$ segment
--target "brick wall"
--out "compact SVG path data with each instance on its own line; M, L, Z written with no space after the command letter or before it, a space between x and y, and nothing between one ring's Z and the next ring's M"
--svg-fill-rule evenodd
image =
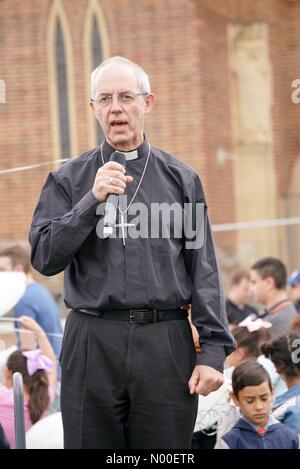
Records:
M274 92L273 123L279 194L283 196L287 193L292 169L299 154L299 133L300 107L291 102L291 95L293 90L291 86L293 80L300 77L300 37L299 33L300 3L296 0L289 1L285 0L266 0L262 2L258 1L250 2L237 2L237 16L240 21L262 20L267 21L270 27L270 51L273 68Z

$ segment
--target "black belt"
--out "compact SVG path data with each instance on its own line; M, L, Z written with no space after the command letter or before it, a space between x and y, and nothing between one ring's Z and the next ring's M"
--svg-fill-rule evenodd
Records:
M77 312L91 315L102 318L107 319L126 321L130 323L135 324L155 323L161 321L178 320L187 318L187 312L181 309L163 310L148 309L140 310L109 310L103 311L84 309L74 309L73 311Z

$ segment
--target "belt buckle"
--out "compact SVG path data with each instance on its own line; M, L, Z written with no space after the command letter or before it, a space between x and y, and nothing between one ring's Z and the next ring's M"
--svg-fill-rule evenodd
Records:
M153 313L155 313L151 310L152 311L146 310L130 310L129 319L129 323L134 324L142 324L154 322L154 318ZM151 320L149 320L149 316L152 312L152 316ZM145 315L143 314L146 313ZM148 314L148 319L147 317Z

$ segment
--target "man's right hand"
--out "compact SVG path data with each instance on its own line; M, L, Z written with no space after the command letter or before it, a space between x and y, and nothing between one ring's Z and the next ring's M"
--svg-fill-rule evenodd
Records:
M109 194L123 195L127 184L131 183L134 179L130 176L126 176L124 167L117 162L108 162L101 167L97 172L92 190L94 197L101 203L105 202L108 195Z

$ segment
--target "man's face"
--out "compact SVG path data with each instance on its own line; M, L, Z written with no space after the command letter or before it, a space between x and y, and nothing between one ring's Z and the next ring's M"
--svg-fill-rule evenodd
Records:
M263 427L267 424L272 407L273 397L273 391L271 390L267 381L266 381L261 384L256 386L248 386L239 391L238 396L232 395L233 400L240 408L245 418L253 424L258 426Z
M255 270L251 270L250 276L250 280L251 284L250 289L251 292L254 296L255 300L262 304L263 305L267 305L271 285L270 284L270 278L262 279L258 272Z
M247 278L243 278L237 285L234 285L235 293L238 300L239 301L245 305L246 304L252 301L253 297L252 290L251 292L250 286L250 282Z
M155 97L152 93L146 96L136 96L137 93L142 93L138 87L136 77L133 69L129 66L121 64L111 64L101 70L98 76L97 81L96 91L93 97L96 101L91 103L94 114L101 126L105 135L107 142L113 147L120 150L128 151L136 148L143 142L144 124L144 115L152 109ZM102 106L97 102L97 98L104 94L114 96L112 101L109 105ZM135 97L131 103L123 103L118 100L116 96L124 93L127 93Z
M0 272L9 272L14 270L12 264L10 257L4 256L0 256Z

